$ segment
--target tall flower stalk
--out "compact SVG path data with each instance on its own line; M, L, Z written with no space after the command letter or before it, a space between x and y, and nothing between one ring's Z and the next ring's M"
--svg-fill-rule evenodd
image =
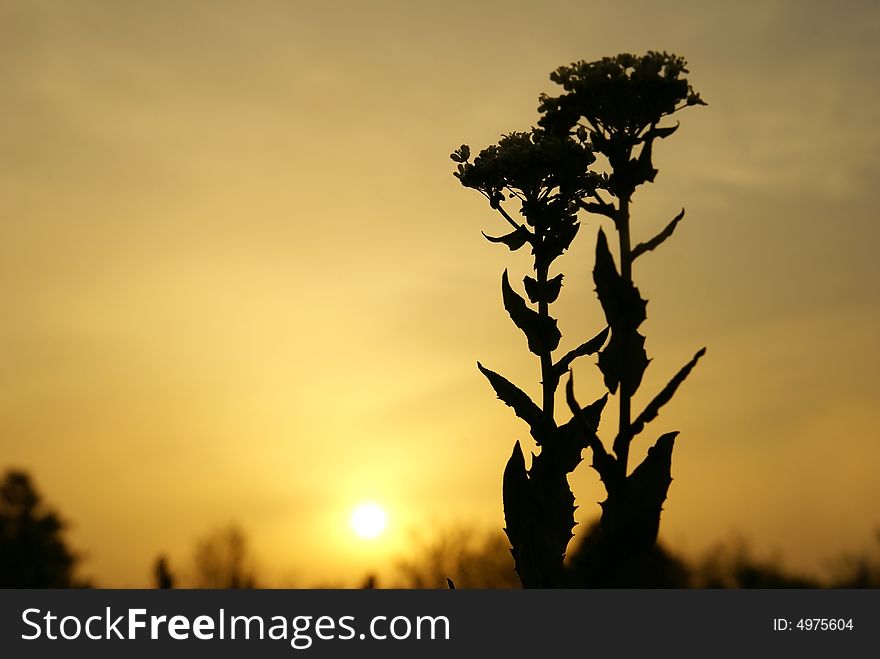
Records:
M646 303L633 282L633 265L637 258L656 248L672 235L685 213L683 208L657 236L633 246L631 234L631 203L637 187L653 181L658 173L653 164L653 151L656 140L671 137L679 125L662 125L663 120L689 106L706 105L686 80L686 63L682 58L664 53L650 52L640 57L624 54L594 62L579 62L556 70L550 77L566 92L558 97L541 96L539 110L543 115L538 124L555 136L575 134L589 139L594 150L604 156L610 169L601 190L597 188L580 205L584 210L610 219L617 234L619 271L614 263L604 231L600 230L597 242L594 275L597 293L611 330L611 338L599 355L598 364L609 392L618 396L618 428L610 456L594 463L605 485L608 496L603 503L598 538L592 548L590 581L595 585L629 585L628 578L634 564L644 560L656 542L661 512L671 480L671 458L676 432L665 433L648 451L647 457L630 474L629 459L631 443L658 414L706 351L701 348L634 419L631 403L649 363L643 335L637 330L646 317ZM577 409L572 392L570 403Z
M477 363L499 397L528 423L539 450L528 470L518 441L504 471L503 494L506 528L520 579L525 587L553 587L564 585L563 558L574 527L574 499L566 478L580 462L582 449L591 448L594 467L606 488L598 534L588 556L590 584L602 586L630 585L627 574L654 549L662 508L671 478L671 458L676 432L662 434L639 465L629 471L630 444L658 414L706 351L700 350L634 419L632 403L649 362L639 328L646 317L646 303L633 283L633 261L667 240L683 217L683 209L657 236L632 246L631 205L636 188L655 179L652 155L655 141L672 135L679 125L665 126L660 122L685 107L704 104L685 79L685 61L671 54L650 52L640 57L625 54L591 63L581 62L556 70L550 77L566 92L557 97L541 96L539 126L528 133L513 133L481 152L471 164L469 147L463 146L452 154L461 183L482 193L513 231L488 239L514 250L530 245L534 260L534 276L525 276L524 287L533 308L511 287L506 270L502 278L503 305L540 361L542 396L540 407L508 380ZM617 235L619 270L602 229L598 233L593 279L609 327L557 360L553 357L562 336L549 309L561 290L562 274L550 275L551 266L577 236L579 210L609 218ZM565 388L571 418L560 426L555 422L554 401L560 381L577 357L596 353L608 393L583 409L576 401L572 377ZM617 397L618 429L609 452L596 433L609 394ZM593 172L596 152L606 157L609 171ZM520 222L505 209L505 202L518 201Z
M561 290L563 274L550 274L555 260L569 247L580 229L577 217L581 202L601 184L602 178L588 169L596 159L586 140L567 134L554 135L537 128L528 133L511 133L470 161L470 149L464 145L451 156L458 165L456 175L463 185L483 193L490 205L513 230L499 237L486 236L489 241L505 245L513 252L529 245L533 259L532 273L522 280L530 304L512 288L506 269L502 276L502 299L509 316L525 336L529 350L539 359L542 395L540 406L504 377L478 363L478 368L486 377L499 397L530 425L531 435L540 449L527 472L521 446L517 441L503 476L503 493L506 527L519 577L525 587L551 587L563 584L562 561L574 527L574 499L566 478L581 460L582 436L572 421L560 427L555 423L554 402L560 380L576 357L595 353L606 339L607 329L561 358L553 359L562 335L550 310ZM505 205L509 202L520 208L510 213Z

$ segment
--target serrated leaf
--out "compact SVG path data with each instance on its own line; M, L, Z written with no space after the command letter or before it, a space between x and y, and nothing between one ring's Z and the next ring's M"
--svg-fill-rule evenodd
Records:
M532 303L537 304L540 298L540 286L537 280L528 275L524 277L524 285L527 295Z
M573 377L570 377L566 387L566 397L568 405L572 412L589 432L595 433L598 429L602 413L607 403L608 395L607 393L592 403L583 408L580 408L574 396L573 389Z
M560 274L548 280L543 286L535 279L529 276L524 277L524 283L525 289L530 301L536 304L543 301L549 304L555 302L559 295L561 290L563 278L563 274Z
M573 469L580 460L581 447L573 443L561 446L554 440L552 450L543 449L539 455L533 457L529 478L535 503L536 515L534 519L531 539L541 567L540 579L545 587L558 587L563 558L575 524L574 513L574 497L566 477L566 469Z
M561 291L563 279L563 274L561 273L556 276L548 280L545 287L546 296L545 300L548 304L556 301Z
M638 389L644 373L650 361L644 347L645 337L633 330L629 332L624 340L622 331L612 331L611 338L606 347L599 353L598 365L603 375L606 386L612 394L616 393L619 384L622 390L631 395Z
M626 434L618 436L615 440L615 449L624 442L628 442L642 431L645 425L657 417L662 406L669 402L679 387L689 375L701 357L705 355L707 349L701 348L688 363L679 370L676 374L645 408L631 425Z
M570 351L554 365L554 371L559 378L567 371L572 363L577 357L595 354L606 342L610 328L606 327L590 340Z
M580 223L576 222L564 222L556 225L555 230L548 234L544 241L540 255L542 261L548 265L568 249L579 231Z
M643 462L636 467L627 479L627 497L629 506L627 512L630 541L635 544L650 545L656 541L662 508L671 482L671 463L674 441L679 432L670 432L661 436L649 450Z
M677 225L685 215L685 208L682 208L681 212L660 232L653 238L643 243L639 243L631 252L631 257L634 260L645 252L653 250L661 244L672 235Z
M608 247L607 239L604 233L600 228L597 242L596 259L593 273L598 296L611 329L626 328L635 329L646 319L646 301L641 298L637 288L631 283L624 280L618 272L612 256Z
M528 307L523 299L510 287L507 270L505 270L502 279L502 294L504 306L516 326L522 330L526 337L530 351L537 355L548 354L556 349L561 338L561 334L557 326L557 321L551 317L542 315Z
M611 329L611 339L599 355L599 366L609 390L614 394L621 383L625 392L632 394L638 387L649 361L644 348L644 338L635 330L646 318L646 301L641 298L637 288L618 273L609 249L604 232L600 230L597 243L594 277L597 293Z
M507 246L511 251L515 251L523 247L526 243L530 242L532 235L526 228L520 226L510 233L499 237L494 237L481 232L484 237L491 242L503 244Z
M635 557L653 547L656 540L662 509L671 481L671 460L676 432L671 432L660 437L654 446L649 449L646 457L625 480L606 483L608 498L602 502L601 539L606 548L606 559L614 560L624 554Z
M630 161L631 180L631 184L633 188L646 182L653 182L658 172L652 165L652 151L653 143L651 139L644 142L638 158Z
M501 401L513 409L517 416L527 423L530 427L532 436L539 445L543 443L551 426L546 416L538 405L533 402L528 395L504 377L484 367L477 361L478 368L487 379Z
M576 426L567 427L563 425L556 434L556 439L553 443L552 448L544 448L548 460L552 459L554 467L561 473L568 474L573 472L582 460L582 452L587 447L585 438Z
M572 372L566 385L566 401L573 416L569 422L562 426L561 430L580 435L584 446L590 448L593 452L594 457L593 466L605 482L612 475L615 462L614 458L610 456L596 433L600 422L601 414L607 402L608 393L585 408L581 408L574 395L574 377Z
M511 551L513 555L517 572L524 586L533 585L533 581L531 565L535 560L532 544L531 522L535 517L534 503L520 443L517 441L504 469L502 484L502 494L505 523L505 531L512 546Z

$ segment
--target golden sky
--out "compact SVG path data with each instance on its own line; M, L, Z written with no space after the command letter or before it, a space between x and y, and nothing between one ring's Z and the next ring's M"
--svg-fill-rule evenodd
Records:
M514 440L529 436L476 370L476 360L537 392L538 366L500 304L501 270L524 274L528 262L484 241L479 232L504 229L479 195L458 185L448 154L462 142L478 149L537 121L537 94L554 91L547 74L561 64L629 51L667 50L688 58L691 82L710 106L682 112L680 131L656 148L657 181L634 198L634 239L650 237L684 206L688 214L671 241L638 262L634 277L650 303L644 331L653 361L641 390L648 397L703 344L708 354L641 443L666 430L681 429L661 534L676 548L695 553L738 531L760 552L779 551L795 568L820 569L825 557L866 545L880 520L880 374L876 187L880 170L880 7L874 2L342 2L152 2L0 0L0 467L28 468L45 496L72 522L71 542L86 554L82 572L103 585L146 585L154 556L165 550L183 570L196 538L231 520L243 524L266 575L280 582L349 582L406 551L409 533L450 519L501 527L500 477ZM567 349L604 326L590 276L597 219L592 218L561 263L567 282L557 310ZM387 506L390 532L373 544L355 539L345 521L352 507L367 498ZM602 489L586 463L573 480L582 521L597 516ZM576 372L584 401L603 390L599 371L585 361Z

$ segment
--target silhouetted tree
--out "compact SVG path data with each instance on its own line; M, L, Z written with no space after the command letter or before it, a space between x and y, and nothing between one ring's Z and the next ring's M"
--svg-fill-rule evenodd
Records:
M66 588L74 586L73 571L78 558L69 548L63 536L65 524L58 514L43 504L27 473L11 469L5 475L0 488L0 588Z
M196 587L201 588L226 589L248 589L257 587L253 564L243 531L235 525L215 531L197 543L194 559L196 572Z
M847 553L834 560L831 565L832 573L830 585L835 588L880 588L880 528L875 531L875 543L872 552L852 553Z
M686 106L704 104L682 75L686 72L684 59L651 51L645 56L620 55L593 63L580 62L557 70L550 77L566 91L560 97L541 96L539 126L526 133L510 133L471 160L470 147L463 145L451 155L460 184L480 192L513 230L504 236L486 238L514 251L529 245L533 258L533 272L522 281L531 306L511 287L506 270L502 278L502 303L516 326L525 334L530 351L539 358L542 393L541 406L507 379L477 363L500 399L528 424L539 450L528 469L518 441L503 473L503 494L506 528L519 577L525 587L554 587L564 585L563 560L574 526L574 498L566 478L580 462L582 449L592 448L593 464L607 490L599 531L590 553L602 585L621 584L626 572L648 557L656 540L661 510L669 484L674 432L662 435L642 463L630 473L628 463L630 444L671 397L705 351L701 349L635 419L630 404L649 362L638 328L646 317L646 305L632 281L632 261L666 241L683 216L683 210L660 234L632 248L630 226L630 204L636 188L657 176L651 159L655 140L670 136L678 126L661 126L661 121ZM563 274L550 275L551 264L569 247L579 230L578 212L582 210L610 218L618 235L620 270L616 266L603 231L599 232L593 276L608 327L557 360L553 355L562 337L549 306L560 296ZM608 394L582 409L575 400L572 377L565 392L572 417L562 425L555 423L554 404L558 385L576 358L596 353L608 392L618 397L619 430L609 453L596 434ZM597 152L605 156L609 171L591 172ZM519 222L504 207L508 200L518 204Z
M157 559L154 568L154 579L157 589L173 589L175 581L169 567L167 557L161 554Z
M398 569L403 579L402 588L445 589L453 587L450 582L454 583L454 588L514 588L520 586L507 544L499 532L481 532L462 526L453 526L439 531L429 539L421 542L406 558L398 563Z
M698 588L731 589L773 588L817 588L821 585L818 579L792 572L778 559L760 559L755 557L744 540L738 539L728 543L719 544L710 549L705 558L695 564L693 571L693 585Z

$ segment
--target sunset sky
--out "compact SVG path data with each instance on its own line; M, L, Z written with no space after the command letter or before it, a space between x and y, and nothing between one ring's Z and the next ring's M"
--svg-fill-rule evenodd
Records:
M739 533L762 555L780 554L791 567L820 571L832 555L867 547L880 523L880 225L877 214L880 173L880 5L874 2L421 2L289 1L151 2L0 0L0 468L23 467L71 525L70 543L86 556L79 572L103 586L145 586L160 551L185 573L197 538L234 520L246 531L267 582L356 584L368 570L385 570L409 550L412 535L455 521L501 528L501 472L515 439L531 446L526 427L498 400L476 368L477 360L536 393L539 366L500 304L500 274L506 266L521 279L530 263L480 237L505 228L479 195L458 185L448 153L464 142L476 150L537 122L537 94L557 92L547 75L559 65L625 52L668 50L688 59L691 83L710 105L681 112L679 132L656 147L657 180L634 197L634 240L646 240L685 206L687 214L672 240L637 262L634 277L649 305L644 332L651 361L637 408L704 344L708 355L634 449L638 457L660 432L680 429L661 535L675 548L693 555ZM592 217L560 264L566 284L556 309L567 350L605 326L590 275L598 220ZM388 531L375 540L358 539L347 523L354 506L374 500L388 511ZM582 522L597 517L603 490L587 459L572 479ZM579 395L590 401L603 391L601 373L585 359L576 366Z

